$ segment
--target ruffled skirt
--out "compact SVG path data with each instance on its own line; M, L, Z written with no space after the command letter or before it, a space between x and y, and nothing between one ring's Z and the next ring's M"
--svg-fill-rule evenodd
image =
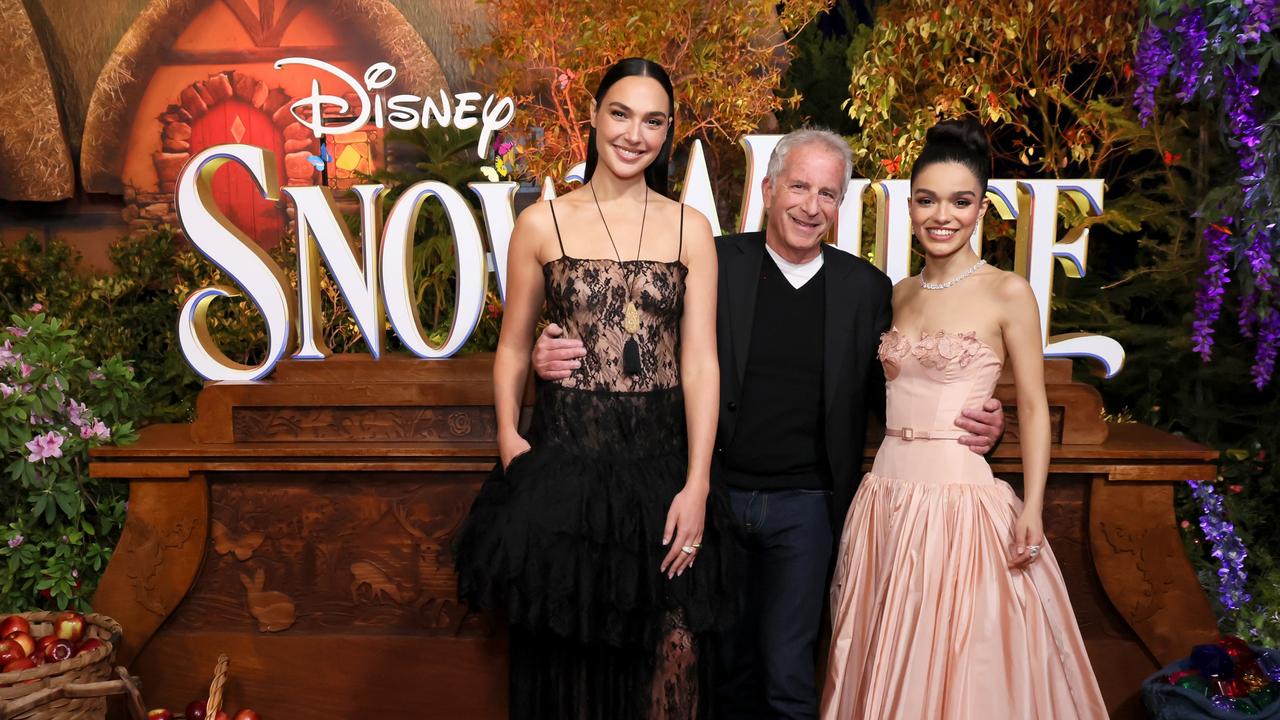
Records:
M926 718L942 720L1062 720L1108 717L1057 564L1047 543L1027 571L1007 568L1012 529L1022 505L1010 486L988 475L979 482L917 482L866 475L845 523L832 590L833 635L823 705L823 720Z
M669 580L658 569L670 548L661 543L670 502L685 484L687 459L682 392L677 388L641 393L591 392L548 384L540 388L529 434L532 450L514 459L505 474L499 466L486 480L457 539L456 556L459 596L473 608L504 613L512 627L511 717L567 719L649 717L656 670L676 625L695 639L726 627L732 606L730 559L724 553L732 515L723 491L709 492L704 537L695 563L680 576ZM676 704L704 705L711 688L689 684L700 696L670 698ZM711 664L700 646L702 658L687 671L703 676Z

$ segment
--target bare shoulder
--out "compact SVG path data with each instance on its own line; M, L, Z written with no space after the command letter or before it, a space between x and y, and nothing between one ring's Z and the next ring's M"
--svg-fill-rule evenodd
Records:
M893 298L896 303L904 301L914 295L920 288L919 278L916 276L907 276L893 285Z
M991 281L997 298L1002 302L1034 302L1034 295L1031 287L1025 278L1014 272L993 268Z
M512 247L530 251L541 260L550 260L559 254L553 253L548 249L556 243L557 229L552 207L548 201L539 201L524 209L516 219L511 238Z
M682 203L675 203L678 212L682 213L681 220L686 231L687 236L691 237L695 235L711 238L712 232L711 225L708 219L704 216L702 212Z
M555 222L552 215L553 210L550 202L541 200L525 208L518 216L516 220L516 229L528 232L545 231L554 233Z

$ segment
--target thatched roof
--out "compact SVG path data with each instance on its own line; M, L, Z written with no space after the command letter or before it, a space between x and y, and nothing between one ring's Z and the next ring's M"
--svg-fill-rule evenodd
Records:
M5 80L0 86L0 198L7 200L50 201L70 198L74 190L74 171L47 63L22 0L0 0L0 16L6 19L9 30L0 34L0 74Z
M163 55L198 12L208 5L209 0L153 0L122 38L100 74L88 108L80 158L82 182L88 192L123 193L121 177L132 113L139 103L151 77L162 62ZM339 23L373 37L385 53L384 57L399 69L395 85L412 90L448 87L443 71L421 36L389 0L330 0L331 11Z

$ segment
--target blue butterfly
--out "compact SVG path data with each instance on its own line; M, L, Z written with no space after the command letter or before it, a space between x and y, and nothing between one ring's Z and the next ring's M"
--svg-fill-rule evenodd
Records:
M320 154L316 155L312 154L307 156L307 161L318 171L324 172L327 163L332 162L333 158L329 152L325 141L321 139L320 146Z

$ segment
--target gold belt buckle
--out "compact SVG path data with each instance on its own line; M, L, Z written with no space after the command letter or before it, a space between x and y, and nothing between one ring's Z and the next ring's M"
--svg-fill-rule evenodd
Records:
M905 441L912 441L915 436L913 429L909 427L903 427L902 430L902 439Z

